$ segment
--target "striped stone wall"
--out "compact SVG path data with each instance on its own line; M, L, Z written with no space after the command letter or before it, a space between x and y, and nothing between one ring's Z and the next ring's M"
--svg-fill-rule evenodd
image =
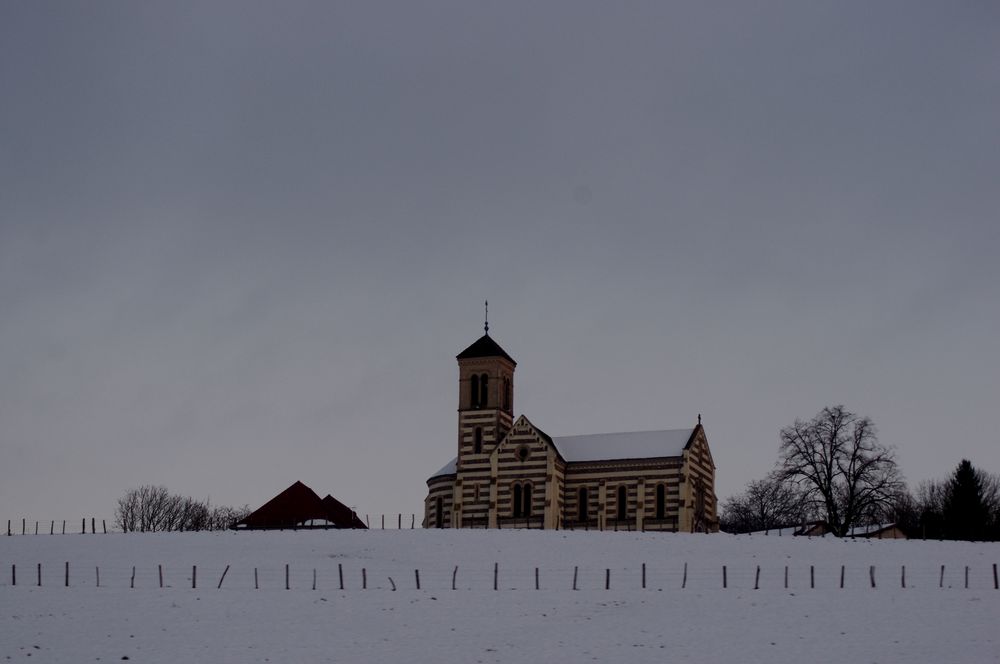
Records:
M638 530L675 530L679 521L680 495L681 457L671 457L662 459L629 461L623 460L569 464L565 477L564 492L563 527L571 527L612 527L616 524ZM656 519L656 487L659 483L665 486L663 519ZM587 522L581 521L580 488L587 488ZM624 487L626 495L625 518L619 520L619 487Z
M682 478L681 495L681 519L680 530L684 532L714 532L718 531L717 502L714 490L715 482L715 468L704 432L699 426L696 438L682 456L685 472Z
M446 475L432 478L428 480L428 495L425 501L425 512L422 527L427 528L439 527L437 520L437 501L441 498L442 508L442 519L440 527L452 527L453 509L453 497L455 484L455 475Z

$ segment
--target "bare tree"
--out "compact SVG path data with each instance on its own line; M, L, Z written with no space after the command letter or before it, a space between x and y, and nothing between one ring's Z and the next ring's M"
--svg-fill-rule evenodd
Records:
M220 506L213 508L209 516L208 530L225 530L231 528L234 524L248 516L252 511L248 505L237 508L225 506Z
M735 533L769 530L799 525L808 517L808 507L801 492L795 486L772 473L763 479L750 482L742 493L731 497L723 504L721 520L723 531Z
M833 534L843 537L854 525L876 519L888 509L905 487L895 459L893 449L878 442L875 426L869 418L857 416L840 405L825 408L810 421L798 421L780 431L779 477L796 485L824 518Z
M250 513L249 507L234 508L224 506L210 507L207 501L203 502L189 497L172 494L163 486L144 485L127 491L118 501L115 513L116 526L124 532L188 531L226 529Z

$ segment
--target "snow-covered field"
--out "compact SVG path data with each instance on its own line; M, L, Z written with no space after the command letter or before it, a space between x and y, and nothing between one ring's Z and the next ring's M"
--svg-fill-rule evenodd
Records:
M4 661L277 662L683 662L1000 662L1000 591L994 590L993 565L1000 562L1000 545L983 543L809 539L788 537L532 531L361 531L0 536L0 656ZM197 587L192 589L192 567L197 565ZM871 588L870 567L875 566L876 588ZM159 587L159 565L163 566L164 588ZM642 588L642 565L646 565L646 589ZM286 563L290 590L284 589Z

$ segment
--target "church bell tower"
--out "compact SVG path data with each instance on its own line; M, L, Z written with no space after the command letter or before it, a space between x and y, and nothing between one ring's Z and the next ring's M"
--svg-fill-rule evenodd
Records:
M489 511L490 455L513 425L513 376L517 362L489 336L488 318L482 336L457 356L459 371L458 446L455 495L453 500L456 525L477 525L481 520L485 526Z

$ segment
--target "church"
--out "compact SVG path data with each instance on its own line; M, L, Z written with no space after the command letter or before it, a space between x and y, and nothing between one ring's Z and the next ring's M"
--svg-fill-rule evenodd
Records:
M551 437L522 414L515 419L513 408L515 360L490 336L487 322L484 335L457 355L459 378L457 456L427 480L428 489L423 524L424 528L513 528L635 530L683 532L717 532L715 467L700 416L695 427L669 430Z

